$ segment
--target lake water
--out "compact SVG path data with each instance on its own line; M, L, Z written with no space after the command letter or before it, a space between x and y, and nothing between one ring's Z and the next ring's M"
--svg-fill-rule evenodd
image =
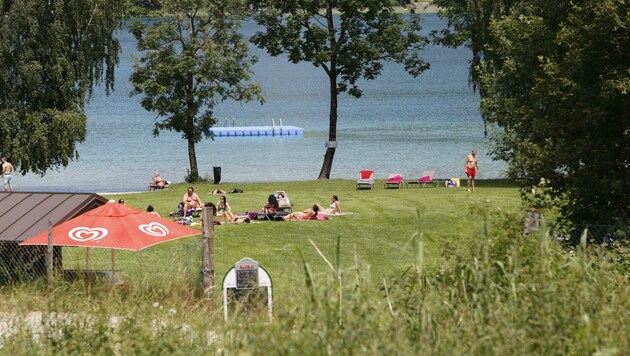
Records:
M375 178L386 178L389 173L400 173L407 179L419 178L422 171L434 170L437 177L464 177L464 159L473 147L478 149L482 179L502 177L506 167L505 163L492 161L486 155L483 123L478 110L479 98L468 86L468 62L471 56L469 50L430 47L422 54L431 64L431 69L415 79L406 74L400 65L386 63L382 75L375 80L361 83L364 96L357 100L343 93L339 98L338 145L330 178L356 179L361 168L375 170ZM254 80L262 85L266 101L265 105L253 104L221 103L214 112L220 119L219 126L250 126L271 125L272 119L277 123L305 128L304 137L247 137L204 140L196 146L200 175L212 178L214 165L222 167L222 182L295 181L316 179L322 166L328 129L329 96L326 76L323 70L306 63L292 64L283 57L271 57L261 50L252 47L252 53L258 56ZM80 158L61 171L51 171L43 177L31 174L14 177L15 190L21 191L121 192L145 190L153 172L158 171L169 181L182 182L188 171L187 143L176 132L163 132L155 139L152 134L155 115L142 109L139 96L129 97L131 86L128 79L132 69L131 55L135 52L135 42L130 32L122 31L117 35L122 45L121 62L117 70L115 92L106 97L103 90L97 90L86 108L88 119L88 138L77 147ZM441 28L446 24L435 15L424 15L424 31ZM242 30L248 38L257 30L256 24L244 23Z

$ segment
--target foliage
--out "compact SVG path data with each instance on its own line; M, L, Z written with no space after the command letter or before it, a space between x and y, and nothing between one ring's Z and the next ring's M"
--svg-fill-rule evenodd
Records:
M470 69L471 83L480 90L482 115L489 125L494 157L509 162L509 177L524 179L546 177L554 183L550 193L556 198L566 196L570 201L562 210L564 216L577 223L615 224L630 222L630 208L628 204L630 185L626 178L630 169L630 120L627 114L629 105L630 75L628 68L629 57L628 2L615 0L581 3L566 1L516 1L494 0L475 1L461 0L436 0L435 4L442 8L441 15L448 17L450 28L434 35L435 42L452 46L467 45L474 51Z
M158 113L153 132L156 137L162 129L181 133L183 139L187 141L190 170L189 178L199 177L195 147L202 139L211 137L211 127L217 122L212 110L218 103L225 100L248 101L261 99L259 86L249 83L252 65L256 62L256 58L248 56L248 48L238 31L240 24L239 14L241 10L240 1L206 1L171 0L161 2L160 19L133 22L131 30L138 43L137 49L142 51L142 58L135 58L135 70L131 77L134 87L132 95L143 95L141 102L144 109Z
M125 8L125 0L105 1L101 0L55 1L21 0L17 1L4 1L0 10L0 105L0 138L2 155L8 157L22 174L32 172L43 175L50 169L68 165L69 161L78 157L75 148L76 143L84 141L86 134L86 118L83 108L95 85L104 82L107 91L112 90L114 81L114 68L118 61L119 43L112 35L120 24Z
M273 57L284 53L292 63L305 61L323 69L329 80L330 100L328 141L337 141L338 95L345 92L357 98L363 94L358 85L360 79L373 80L381 73L383 61L392 61L403 64L406 70L415 77L429 67L419 56L419 52L428 41L418 33L420 26L419 17L412 15L406 20L400 14L393 12L393 2L386 0L374 0L370 1L350 0L337 1L327 0L311 0L307 1L287 0L252 0L251 4L260 10L255 16L258 23L265 27L251 38L252 42L260 48L265 48ZM328 147L318 179L329 179L336 147ZM339 16L334 15L334 11L339 11Z
M492 35L497 41L488 45L489 59L481 66L483 94L482 110L487 120L498 127L492 137L494 157L508 161L510 177L550 177L554 195L568 194L569 203L563 211L573 222L608 224L630 221L630 182L627 178L630 173L630 117L627 113L630 103L630 25L628 2L608 0L587 3L534 1L515 7L510 15L494 22L491 27Z

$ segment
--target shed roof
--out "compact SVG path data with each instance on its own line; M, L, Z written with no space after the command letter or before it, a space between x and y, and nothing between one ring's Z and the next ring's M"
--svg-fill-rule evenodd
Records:
M64 193L30 192L0 192L0 242L21 242L49 229L49 220L52 219L53 225L62 223L106 203L107 199L95 193Z

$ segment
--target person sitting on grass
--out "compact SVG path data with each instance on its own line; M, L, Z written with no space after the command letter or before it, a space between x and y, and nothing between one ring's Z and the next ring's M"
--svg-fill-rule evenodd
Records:
M317 215L319 211L319 207L316 203L312 208L307 209L302 212L294 212L284 217L285 220L296 221L314 220L317 219Z
M339 201L337 195L332 195L331 199L331 203L328 208L324 208L323 206L319 205L317 205L320 213L324 215L337 215L342 213L342 212Z
M216 207L212 206L214 216L218 216L219 211L223 214L221 216L227 223L238 223L236 224L245 223L249 223L251 219L238 217L234 213L233 214L225 196L222 196L218 202L217 201Z
M202 206L202 202L198 195L194 191L194 187L189 187L187 191L184 195L182 199L184 216L190 215L189 212Z
M216 206L217 210L217 213L220 212L222 213L222 217L228 222L233 223L238 223L249 222L248 218L243 219L238 217L232 212L230 207L225 196L221 196Z
M160 217L160 214L156 211L155 211L153 206L152 205L148 205L147 209L146 210L148 213L156 216Z

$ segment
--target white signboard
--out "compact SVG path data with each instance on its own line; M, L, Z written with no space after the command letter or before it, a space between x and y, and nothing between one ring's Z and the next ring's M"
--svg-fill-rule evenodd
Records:
M250 258L243 258L235 264L235 266L228 271L223 280L224 317L227 322L228 316L228 308L231 298L238 298L246 293L250 293L254 290L264 290L267 297L267 304L270 320L272 317L272 282L269 275L257 262Z

